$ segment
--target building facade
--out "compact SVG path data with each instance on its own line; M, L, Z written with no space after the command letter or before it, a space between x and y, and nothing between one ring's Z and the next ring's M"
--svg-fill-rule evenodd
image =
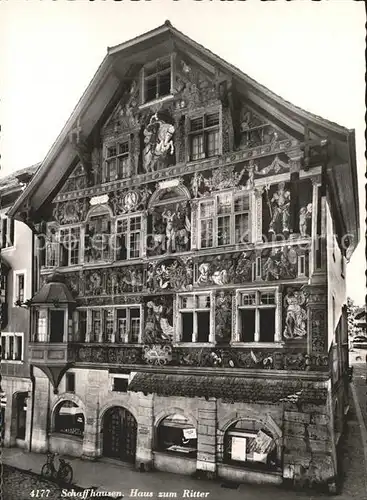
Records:
M7 212L31 178L38 165L18 171L14 174L1 179L0 186L1 208L0 212L1 232L1 422L2 440L6 446L14 446L25 447L29 441L29 420L28 403L32 388L30 377L30 367L27 354L28 346L30 318L29 301L32 295L32 243L33 237L32 230L23 222L12 219L7 216Z
M153 469L245 481L280 483L285 481L334 484L337 474L337 446L346 406L348 355L345 307L345 264L358 242L358 200L353 132L289 104L167 23L131 41L108 49L108 54L34 178L13 207L10 215L29 224L37 237L35 281L31 305L32 323L29 353L34 375L33 422L30 446L33 451L54 451L94 459L105 456L133 464L140 470Z

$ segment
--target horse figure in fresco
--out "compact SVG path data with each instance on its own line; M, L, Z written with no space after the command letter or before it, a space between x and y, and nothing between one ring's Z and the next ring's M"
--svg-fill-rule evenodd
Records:
M159 159L163 159L168 154L174 154L174 146L172 138L175 130L174 126L159 119L156 112L150 119L149 123L144 130L144 141L145 145L144 149L143 160L144 168L146 172L153 172Z

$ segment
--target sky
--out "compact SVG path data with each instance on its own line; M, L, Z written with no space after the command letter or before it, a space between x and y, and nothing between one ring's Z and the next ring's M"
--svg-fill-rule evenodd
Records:
M346 0L316 2L296 0L290 2L250 0L123 0L118 2L111 0L5 0L0 3L0 70L1 176L41 161L46 155L107 52L107 47L116 45L163 24L168 18L175 27L240 69L256 80L295 105L356 131L356 143L361 221L361 238L364 234L365 211L364 176L366 166L364 133L365 127L365 26L364 2L353 2ZM347 267L348 294L358 303L364 303L365 293L364 237Z

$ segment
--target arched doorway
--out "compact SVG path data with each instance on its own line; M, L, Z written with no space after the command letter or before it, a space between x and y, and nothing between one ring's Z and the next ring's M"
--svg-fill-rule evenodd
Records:
M137 423L133 415L126 409L122 407L112 407L105 413L103 420L103 455L112 458L131 463L135 462L137 432Z

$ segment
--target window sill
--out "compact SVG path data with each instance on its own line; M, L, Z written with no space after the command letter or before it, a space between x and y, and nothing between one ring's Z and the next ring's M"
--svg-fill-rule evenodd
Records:
M155 104L161 103L175 99L173 94L168 94L168 95L157 98L153 100L147 101L139 106L139 110L141 110L149 107Z
M56 432L51 432L50 434L49 432L49 437L60 438L64 438L69 439L75 441L82 442L84 437L85 436L78 436L64 433Z
M1 253L13 250L15 250L15 246L14 245L12 246L1 248L1 252L3 252Z
M228 461L224 461L217 465L225 466L233 468L240 470L245 470L257 472L275 475L281 475L283 471L279 468L269 468L264 464L257 464L253 462L242 462Z
M210 157L194 160L189 160L186 164L186 166L192 166L200 164L200 165L211 162L212 161L218 159L223 155L220 154L215 155ZM206 197L204 196L200 197L202 198ZM232 187L231 189L233 189Z
M179 342L181 343L177 343L173 344L173 347L216 347L216 344L211 342Z
M285 343L281 341L277 342L231 342L230 345L235 348L237 347L260 348L283 348L285 345Z
M197 453L194 455L188 456L188 454L172 451L162 450L154 450L153 453L155 455L160 455L158 454L165 455L170 457L174 457L187 460L195 460L196 462L197 457Z
M24 364L24 361L22 360L13 360L1 359L1 363L18 364Z

